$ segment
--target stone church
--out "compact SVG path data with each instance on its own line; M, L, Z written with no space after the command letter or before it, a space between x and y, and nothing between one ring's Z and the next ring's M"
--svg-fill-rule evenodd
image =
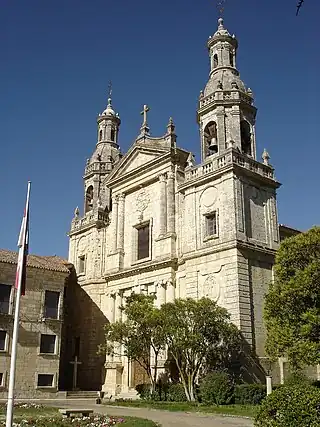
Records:
M102 324L121 319L122 313L119 308L126 296L136 293L154 294L159 305L177 298L195 298L208 297L229 310L232 319L261 361L265 358L264 347L265 335L262 316L263 297L271 280L275 253L279 245L279 226L277 218L276 190L280 185L275 178L267 151L257 156L255 124L257 111L251 89L246 87L240 77L236 62L238 43L235 36L231 35L220 17L217 30L208 40L210 63L209 78L198 100L197 120L200 134L201 162L196 164L193 154L178 146L174 122L170 117L164 136L158 137L151 136L147 120L148 106L144 106L140 133L127 153L123 155L119 148L121 120L109 97L107 108L97 117L97 142L91 158L87 160L84 173L84 211L75 210L70 232L69 262L74 264L81 289L83 303L73 309L82 326L73 334L79 334L81 367L79 373L79 387L96 390L100 387L110 395L125 395L139 380L137 367L123 357L104 359L97 355L97 345L103 341Z

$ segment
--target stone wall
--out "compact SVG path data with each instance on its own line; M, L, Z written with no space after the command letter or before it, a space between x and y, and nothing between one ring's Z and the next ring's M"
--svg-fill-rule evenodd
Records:
M59 380L60 351L61 345L61 331L63 319L64 289L68 274L60 272L28 267L27 272L26 295L21 297L20 316L20 323L17 352L15 392L16 397L37 397L42 398L56 396ZM3 386L1 387L0 398L6 397L9 381L10 361L13 327L14 299L12 290L10 314L0 314L0 329L7 331L7 349L0 352L0 371L4 376ZM60 292L59 309L59 319L44 319L43 313L45 290ZM15 282L16 264L0 263L0 283L10 285ZM56 335L56 349L55 354L40 354L40 344L41 334ZM54 374L54 382L53 387L37 387L38 374Z

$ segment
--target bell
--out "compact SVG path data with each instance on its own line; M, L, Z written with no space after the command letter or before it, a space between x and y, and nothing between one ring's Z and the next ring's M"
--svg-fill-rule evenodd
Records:
M218 150L217 141L215 137L213 139L212 137L210 144L208 148L211 153L213 153L213 154L218 152Z

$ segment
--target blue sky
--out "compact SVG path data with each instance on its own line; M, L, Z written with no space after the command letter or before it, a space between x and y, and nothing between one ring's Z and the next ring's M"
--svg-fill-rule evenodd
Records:
M27 180L32 180L31 207L31 252L45 255L67 255L68 239L66 235L76 206L83 204L83 186L82 177L86 159L94 149L96 141L96 115L106 106L108 80L113 81L113 104L122 119L120 145L125 152L137 136L141 122L140 110L145 102L150 106L149 122L153 136L163 134L170 115L174 118L179 145L198 154L200 148L196 118L197 96L206 83L209 70L206 41L216 30L218 16L214 0L115 1L89 0L0 0L0 49L1 57L0 78L1 92L0 103L1 179L2 193L0 231L0 247L15 250L23 211ZM319 27L320 1L306 0L299 17L295 16L295 0L226 0L225 25L239 40L237 64L243 80L254 91L257 110L257 141L259 157L265 146L270 154L278 179L283 185L278 193L279 221L291 226L306 229L319 222L320 201L319 192L319 106L320 32Z

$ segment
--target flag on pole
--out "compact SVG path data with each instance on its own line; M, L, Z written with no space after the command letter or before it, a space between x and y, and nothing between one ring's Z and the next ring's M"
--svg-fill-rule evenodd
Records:
M22 221L18 243L19 250L17 267L15 285L15 289L18 289L19 283L19 278L21 281L21 295L25 295L26 277L28 248L29 232L29 197L27 197L26 205ZM31 185L28 183L28 187ZM28 196L29 194L29 188L28 190Z

